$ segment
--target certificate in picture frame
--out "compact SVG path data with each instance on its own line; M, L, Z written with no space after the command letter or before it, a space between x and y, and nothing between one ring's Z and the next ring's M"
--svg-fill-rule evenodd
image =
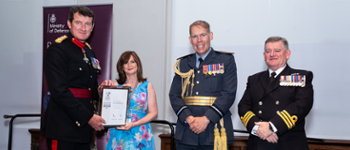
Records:
M105 119L106 123L104 126L118 126L125 125L127 120L126 119L128 104L128 93L129 89L127 88L118 88L115 86L106 86L104 87L103 87L101 103L100 108L100 113L102 118Z

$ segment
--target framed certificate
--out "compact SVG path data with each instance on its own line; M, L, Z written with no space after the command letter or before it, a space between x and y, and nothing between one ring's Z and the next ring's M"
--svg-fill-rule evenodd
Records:
M104 86L102 93L101 105L100 113L102 118L105 119L106 123L104 126L116 126L125 125L126 121L127 110L128 104L128 89L126 88L118 88L115 86L106 86L105 88Z

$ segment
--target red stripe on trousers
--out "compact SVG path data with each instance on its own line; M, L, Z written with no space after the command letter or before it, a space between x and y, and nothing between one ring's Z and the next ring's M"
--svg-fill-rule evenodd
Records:
M57 150L57 145L58 141L56 140L52 140L51 149L53 150Z

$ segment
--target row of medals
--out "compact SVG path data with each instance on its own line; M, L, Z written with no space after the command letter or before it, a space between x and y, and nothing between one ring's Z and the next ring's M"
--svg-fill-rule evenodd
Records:
M299 86L303 87L307 84L305 82L306 80L306 76L304 75L281 75L280 78L280 85L283 86Z
M224 64L222 63L218 64L215 64L203 65L203 72L206 76L207 74L210 75L223 74L224 72Z

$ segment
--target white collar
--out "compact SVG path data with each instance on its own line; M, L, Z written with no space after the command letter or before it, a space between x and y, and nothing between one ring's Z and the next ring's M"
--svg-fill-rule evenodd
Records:
M273 71L277 74L274 76L274 78L278 76L284 69L286 66L285 64L284 66L280 68L275 71ZM272 72L274 72L270 69L269 70L269 77L270 77Z

